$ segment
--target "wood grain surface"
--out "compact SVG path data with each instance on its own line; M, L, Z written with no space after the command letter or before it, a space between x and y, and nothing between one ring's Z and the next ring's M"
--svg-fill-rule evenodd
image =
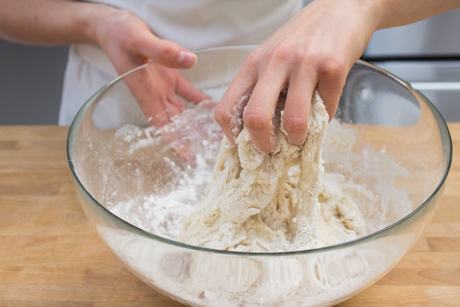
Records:
M78 202L71 180L66 154L67 127L12 127L0 127L0 306L182 306L145 285L127 270L121 264L93 231ZM338 306L460 306L460 155L460 124L449 124L454 146L454 157L444 194L434 217L421 238L414 247L391 272L373 286Z

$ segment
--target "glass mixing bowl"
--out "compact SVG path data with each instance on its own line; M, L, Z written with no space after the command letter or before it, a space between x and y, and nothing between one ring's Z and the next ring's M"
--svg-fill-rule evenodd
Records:
M431 219L444 188L446 178L451 164L452 150L450 135L445 122L435 107L419 92L402 80L370 64L359 61L352 68L347 79L336 116L344 126L355 131L357 141L353 149L354 159L351 176L359 177L371 187L387 172L381 153L391 158L404 172L394 176L394 187L405 192L412 206L411 213L394 221L385 228L350 242L311 250L280 253L250 253L215 250L193 246L172 240L136 227L107 210L111 204L141 195L154 195L174 186L175 178L165 161L175 161L175 166L192 174L196 163L189 165L179 159L153 135L132 156L133 148L116 140L117 129L128 124L140 127L148 127L147 121L125 82L144 78L150 64L145 65L113 80L91 97L81 109L70 127L67 146L69 163L76 191L87 217L103 240L130 271L150 286L175 300L191 306L330 306L345 300L373 284L387 273L415 243ZM198 63L193 69L181 71L182 75L196 87L217 99L236 74L247 56L256 46L238 46L197 51ZM399 198L391 194L378 196L397 206Z

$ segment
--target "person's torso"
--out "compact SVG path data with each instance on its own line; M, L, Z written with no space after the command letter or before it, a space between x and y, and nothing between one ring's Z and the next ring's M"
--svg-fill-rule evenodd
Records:
M214 47L234 45L249 45L260 44L264 41L299 11L302 7L302 0L130 0L98 0L89 2L97 2L128 10L140 16L149 26L154 34L161 38L173 41L190 50L199 50ZM83 59L111 75L116 76L115 71L100 47L93 45L77 45L77 51Z
M90 2L105 4L130 11L138 15L147 23L154 34L161 38L173 41L192 51L215 47L237 45L255 45L260 44L296 14L302 7L302 0L86 0ZM59 120L60 124L69 124L82 104L87 99L99 88L117 76L115 69L103 51L98 45L88 44L79 44L71 46L64 84L63 95Z
M219 46L254 44L260 44L302 8L302 1L296 0L100 0L94 1L90 2L104 3L115 7L132 11L141 17L149 26L154 34L161 38L173 41L188 49L193 50Z

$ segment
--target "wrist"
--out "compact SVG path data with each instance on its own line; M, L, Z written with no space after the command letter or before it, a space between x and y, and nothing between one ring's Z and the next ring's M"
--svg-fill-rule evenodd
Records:
M377 26L376 30L400 26L407 25L445 12L460 8L460 1L456 0L376 0L366 0L372 3L377 17Z
M397 10L402 9L401 7L405 5L405 1L399 0L393 1L395 0L367 0L372 8L373 15L375 19L376 26L375 31L387 28L396 26L395 21L397 18L398 13Z
M367 19L367 23L372 33L382 28L386 22L387 11L386 9L388 0L351 0L357 2L357 4L361 9L363 13L363 16Z
M92 43L100 44L100 30L103 24L107 18L108 12L110 8L109 6L102 4L87 3L88 6L86 7L84 12L82 29L83 33L88 39Z
M102 46L108 37L112 37L113 33L113 29L118 27L124 19L125 20L129 15L129 12L125 10L120 9L110 6L102 4L92 4L95 6L92 11L91 25L88 29L87 34L94 42Z
M315 0L304 9L307 9L311 5L317 4L326 8L328 10L318 12L321 13L326 14L330 12L338 12L337 16L345 16L352 19L363 28L356 30L363 30L372 33L381 28L385 21L385 17L387 16L386 7L388 6L387 2L391 2L393 0L339 0L341 1L333 0ZM403 0L395 0L399 2Z

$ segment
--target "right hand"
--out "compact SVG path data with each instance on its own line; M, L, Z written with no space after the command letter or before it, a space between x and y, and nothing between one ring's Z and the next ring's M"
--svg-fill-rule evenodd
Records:
M214 113L216 120L231 143L236 146L236 138L242 129L244 123L254 144L261 152L268 153L273 152L277 145L276 134L272 119L281 92L287 92L284 111L281 120L282 127L290 144L299 146L304 144L308 131L308 120L313 93L316 89L323 100L331 120L335 113L346 77L350 69L359 58L377 26L375 10L371 0L366 5L358 1L316 0L303 9L248 56L242 67L224 94Z
M177 44L157 37L151 32L147 24L137 15L127 11L101 5L101 13L96 23L95 36L98 42L120 75L143 64L153 61L156 62L124 79L131 92L138 102L143 112L151 125L157 128L162 128L174 118L182 113L186 108L178 95L188 101L196 104L210 98L195 88L179 74L177 68L192 68L196 62L196 57L193 53ZM189 162L194 161L194 155L190 148L171 133L162 133L162 137L179 157Z

